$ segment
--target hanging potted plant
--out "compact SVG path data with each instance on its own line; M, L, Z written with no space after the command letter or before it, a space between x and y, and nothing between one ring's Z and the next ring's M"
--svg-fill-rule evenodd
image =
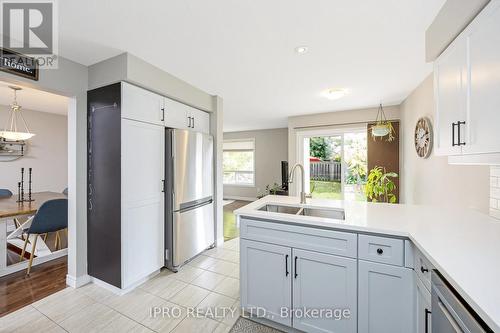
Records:
M395 130L391 122L386 119L386 116L381 103L380 103L378 110L376 119L375 124L370 127L370 129L373 139L376 140L378 136L381 138L387 136L387 141L390 142L395 139Z

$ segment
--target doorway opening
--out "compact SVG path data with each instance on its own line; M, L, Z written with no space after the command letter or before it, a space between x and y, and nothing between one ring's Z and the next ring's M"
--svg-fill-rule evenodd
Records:
M69 147L68 136L70 104L69 98L40 90L6 82L0 82L0 131L7 130L9 135L3 134L0 140L0 188L3 194L0 199L0 295L16 295L0 305L0 316L9 313L65 288L68 269L68 225L69 214L67 214L68 201ZM17 117L17 125L11 126L16 123L11 117L14 102L12 90L16 90L16 98L20 111ZM16 140L10 136L23 134L30 131L34 136L29 138ZM33 219L38 213L39 219ZM48 203L45 209L40 208Z
M366 126L361 127L335 128L317 131L303 131L298 136L298 152L299 162L304 165L306 177L305 192L310 193L313 198L331 199L355 201L366 201L365 189L367 173L367 135Z

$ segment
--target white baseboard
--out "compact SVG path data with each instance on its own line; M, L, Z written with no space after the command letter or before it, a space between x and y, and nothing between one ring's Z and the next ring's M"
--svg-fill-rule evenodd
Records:
M226 200L233 200L248 201L252 202L257 200L257 198L256 197L252 197L236 196L223 196L223 199Z
M79 288L91 282L91 278L89 275L85 275L78 277L67 275L66 278L66 284L71 287L74 288Z
M216 243L217 248L218 246L222 246L224 242L224 237L221 237L217 239L216 242Z
M94 277L90 277L92 283L93 283L117 295L121 296L126 294L153 277L159 274L161 270L158 270L139 280L128 287L129 288L123 289L119 288L101 280Z

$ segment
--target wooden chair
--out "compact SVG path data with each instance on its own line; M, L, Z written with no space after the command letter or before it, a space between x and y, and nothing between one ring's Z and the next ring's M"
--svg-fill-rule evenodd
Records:
M27 235L20 258L21 262L23 260L30 235L34 235L35 237L31 249L30 257L27 272L29 276L36 247L38 236L46 234L50 232L56 232L56 248L61 242L58 232L68 227L68 199L54 199L46 202L39 208L33 219L30 227L25 231Z

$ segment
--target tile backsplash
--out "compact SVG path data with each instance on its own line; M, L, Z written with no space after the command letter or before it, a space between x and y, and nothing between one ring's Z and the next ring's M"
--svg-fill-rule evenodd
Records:
M490 203L489 205L490 209L490 215L495 218L500 219L500 166L490 166Z

